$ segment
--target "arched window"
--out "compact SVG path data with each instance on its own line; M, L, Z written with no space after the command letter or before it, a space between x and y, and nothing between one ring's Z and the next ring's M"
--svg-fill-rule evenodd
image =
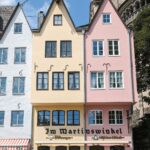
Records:
M90 146L90 150L104 150L104 147L102 146Z
M58 146L57 145L56 150L67 150L67 147L63 146Z
M38 150L50 150L50 147L46 146L40 146L39 145Z
M70 145L69 150L80 150L80 147L78 146L71 146Z
M143 7L145 4L145 0L141 0L141 6Z
M1 16L0 17L0 31L4 30L3 29L3 20Z
M138 1L135 3L135 7L137 11L140 7L140 3Z
M126 149L122 146L112 146L111 145L110 150L124 150Z

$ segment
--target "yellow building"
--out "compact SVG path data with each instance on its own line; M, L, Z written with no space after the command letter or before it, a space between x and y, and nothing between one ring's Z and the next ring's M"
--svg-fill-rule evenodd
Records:
M84 53L83 36L82 31L77 30L63 1L64 0L53 0L45 17L39 29L33 31L33 58L32 81L32 91L33 117L33 140L32 142L34 150L47 150L51 149L62 150L68 149L73 150L83 149L85 147L81 144L74 144L78 141L84 141L84 133L81 133L84 126L83 118L84 118L84 75Z

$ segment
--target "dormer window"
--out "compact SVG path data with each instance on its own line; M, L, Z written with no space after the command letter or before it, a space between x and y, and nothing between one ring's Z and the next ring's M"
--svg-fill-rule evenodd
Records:
M110 24L111 22L111 15L109 13L105 13L104 15L103 13L103 23L106 24Z
M17 33L22 33L22 23L15 23L14 26L14 33L19 34Z
M56 26L61 26L62 24L62 15L54 15L54 20L53 24Z

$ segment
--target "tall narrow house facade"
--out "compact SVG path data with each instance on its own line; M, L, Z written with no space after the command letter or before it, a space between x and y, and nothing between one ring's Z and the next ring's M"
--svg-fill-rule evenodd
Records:
M132 150L132 134L129 125L129 116L130 110L132 106L137 100L136 82L135 67L134 55L133 38L133 34L129 31L120 18L111 1L112 0L104 0L98 7L96 12L89 25L88 30L85 35L86 55L86 127L92 131L86 134L86 141L92 141L98 145L91 146L87 144L87 149L92 150Z
M32 87L33 120L33 140L32 142L34 150L55 150L79 149L83 150L85 144L78 144L79 141L84 141L84 135L80 131L84 126L83 120L84 120L84 67L83 42L83 36L82 32L78 31L75 26L72 20L63 0L53 0L45 17L41 12L40 17L43 16L44 18L42 23L39 29L33 31L33 44Z
M32 34L30 28L23 11L21 6L18 4L16 7L3 31L2 36L0 40L0 149L18 148L21 149L29 149L29 144L31 137L31 120L32 114L31 99L30 95L31 95L31 80L32 46Z

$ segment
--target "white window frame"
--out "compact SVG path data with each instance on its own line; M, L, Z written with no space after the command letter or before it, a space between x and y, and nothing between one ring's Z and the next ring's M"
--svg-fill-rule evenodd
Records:
M25 86L26 78L23 76L19 76L21 77L13 77L13 87L12 91L13 95L25 95ZM18 92L20 88L20 78L24 78L24 93L14 93L14 82L15 78L19 79L18 88Z
M111 57L119 57L120 55L120 40L118 39L108 39L108 43L107 41L108 45L108 56ZM112 41L113 42L113 55L110 55L109 52L109 41ZM114 52L115 54L114 50L115 52L114 47L114 41L118 41L118 55L115 55Z
M109 72L109 77L108 75L109 80L108 78L109 84L109 89L113 90L114 88L114 90L119 89L124 89L125 88L124 83L124 72L121 70L112 70L110 71ZM116 77L116 73L119 72L123 73L122 74L122 87L115 87L117 86L113 87L110 87L110 73L113 73L111 72L115 72L115 79L118 79ZM116 82L115 85L117 84Z
M104 25L111 24L112 22L112 17L110 12L106 12L102 14L102 21ZM104 20L104 15L110 15L110 22L109 23L105 23Z
M108 111L108 121L109 119L109 113L110 111L114 111L115 113L115 124L112 124L108 122L109 125L124 125L124 114L123 109L112 109ZM122 124L118 124L117 122L116 111L121 111L122 113Z
M99 125L103 125L104 122L103 117L103 111L100 109L95 109L93 110L89 110L88 113L88 123L90 126ZM96 121L96 114L94 119L95 121L95 123L94 124L90 124L89 117L89 113L92 112L96 113L96 111L98 111L102 113L102 124L97 124Z
M91 71L90 74L90 86L92 90L104 90L105 88L105 72L103 71ZM91 81L92 77L92 73L94 73L98 74L99 73L103 73L103 75L104 87L102 88L98 88L98 81L97 84L97 88L93 88L92 85L92 79ZM97 82L98 80L98 75L97 77Z
M105 50L104 40L102 39L93 39L92 42L92 53L93 57L100 57L105 56L105 53L104 48ZM99 53L98 42L102 42L103 48L103 55L99 55L98 53ZM97 46L98 50L97 48L97 53L98 55L94 55L94 51L93 46L94 42L97 42Z
M15 22L14 25L14 34L22 34L23 30L23 23L19 22ZM21 24L21 32L16 32L15 30L16 24Z
M8 48L2 47L0 47L0 48L2 51L2 58L0 58L0 65L7 64L8 62ZM4 50L6 50L7 58L6 63L4 63L3 64L2 59L4 55Z
M15 47L14 54L14 64L26 64L26 55L27 51L26 47ZM15 62L16 52L16 50L19 50L19 62ZM25 62L21 62L22 52L22 50L25 50Z
M24 110L21 110L17 111L19 110L13 111L15 110L11 111L11 123L11 127L23 127L24 125L24 118L25 114ZM19 117L17 113L17 124L12 124L12 119L13 115L12 114L14 112L23 112L23 124L19 124L18 121L19 123Z
M5 93L0 93L0 96L6 96L6 92L7 88L6 90L7 86L7 77L4 77L0 76L0 78L4 78L6 81L5 89ZM0 84L1 86L1 81Z

